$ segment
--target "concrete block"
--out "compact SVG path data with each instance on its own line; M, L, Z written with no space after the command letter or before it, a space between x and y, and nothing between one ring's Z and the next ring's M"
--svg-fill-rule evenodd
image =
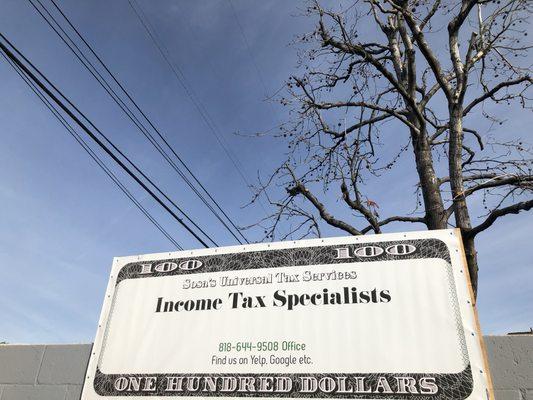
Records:
M65 400L79 400L81 399L82 385L69 385L67 388L67 392Z
M29 385L10 385L5 387L1 399L4 400L64 400L66 393L66 386L60 385L39 385L35 386Z
M494 388L499 390L510 389L533 388L533 335L526 335L520 336L485 336L484 340L487 347L489 362L494 384Z
M517 390L500 390L496 389L495 392L495 400L522 400L520 396L520 392Z
M38 384L81 384L83 383L91 350L91 345L82 344L84 345L48 345L46 347L37 380Z
M0 384L35 384L45 346L39 345L0 345Z

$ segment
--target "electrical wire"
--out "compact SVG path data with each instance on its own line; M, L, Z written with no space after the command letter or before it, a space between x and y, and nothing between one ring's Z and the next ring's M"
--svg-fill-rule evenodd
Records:
M247 187L251 189L252 185L248 180L244 171L244 167L235 154L231 150L219 132L217 127L207 110L198 99L191 87L187 84L187 80L181 68L176 63L171 60L170 54L167 48L162 42L154 27L140 5L134 0L128 0L131 8L139 21L163 59L171 70L174 76L193 104L209 129L225 153L232 163L241 178ZM261 204L261 206L266 213L265 207Z
M229 226L208 201L180 169L129 107L122 99L83 52L69 34L63 29L61 25L47 9L40 0L36 0L48 16L47 18L34 3L33 0L28 0L35 9L58 36L73 53L81 64L85 67L141 132L185 182L189 187L201 200L204 204L234 238L240 243L242 243ZM192 178L226 218L240 236L248 243L248 241L241 232L240 230L209 192L202 184L182 159L125 88L111 71L94 49L85 39L64 13L54 0L51 0L51 2L67 23L93 55L100 64L118 86L137 110L148 123L158 136L186 170L190 174ZM50 18L63 34L61 34L49 20ZM68 41L63 36L67 37Z
M244 30L232 1L233 0L227 0L230 6L233 15L235 19L244 43L246 47L259 80L265 94L266 98L270 98L268 89L258 64L252 52L250 43ZM272 105L269 103L273 111Z
M255 195L252 189L253 185L249 181L244 171L244 167L237 156L233 153L220 133L216 124L208 111L198 99L193 90L187 83L187 80L182 70L177 63L173 62L167 47L163 43L158 34L155 28L136 0L128 0L129 4L132 9L158 51L171 70L174 76L182 87L193 104L209 129L232 163L236 170L248 189ZM265 214L268 214L268 212L260 199L258 199L259 204Z
M66 35L72 44L66 41L55 27L36 6L32 0L28 0L34 8L74 54L78 60L89 72L105 90L122 110L141 132L169 163L175 168L177 167L146 129L129 108L122 100L94 66L85 56L78 47L66 33L53 17L51 17L62 32ZM192 223L207 237L210 237L200 228L169 198L165 194L158 190L161 194L177 208ZM174 170L187 182L187 178L177 169ZM157 186L151 182L143 173L143 177L148 180L155 187ZM138 172L142 173L135 165L134 167ZM45 12L51 16L49 12L45 8ZM212 241L216 246L216 242ZM36 0L42 5L40 1Z
M46 97L43 96L33 82L31 82L15 64L2 53L1 55L38 98L54 116L65 129L77 142L83 149L96 163L117 186L135 205L160 232L179 250L183 250L183 248L158 222L138 200L133 195L111 170L105 164L68 122Z
M200 105L192 91L185 82L185 77L180 67L170 60L168 49L162 43L158 36L156 31L139 5L133 0L128 0L129 4L153 43L165 61L169 66L173 72L174 75L201 116L208 127L215 137L218 142L247 185L248 183L246 177L237 164L236 157L232 154L230 149L223 143L221 136L216 132L201 106ZM132 4L135 3L139 10Z
M17 54L20 57L52 88L55 92L87 122L102 138L116 152L144 178L147 182L182 214L191 223L211 241L216 246L218 246L190 217L171 199L142 171L139 167L112 142L110 141L108 137L101 132L84 113L80 111L78 107L69 100L46 76L41 73L39 69L18 50L4 35L0 33L0 38L6 41Z
M84 38L75 26L71 22L54 0L51 0L52 3L75 32L108 73L129 99L144 118L150 125L173 154L201 188L207 195L210 199L222 213L245 241L249 243L246 237L242 233L241 231L204 186L197 178L187 165L168 142L159 130L146 115L128 92L109 69L92 47Z
M205 247L208 247L207 243L192 229L165 203L129 168L79 119L63 102L32 73L4 43L0 42L0 50L19 67L24 73L28 77L56 104L94 141L133 179L182 226ZM114 149L118 150L107 137L99 130L94 125L64 94L53 85L50 86L63 98L100 134ZM39 69L34 66L4 35L0 33L0 37L9 44L10 47L26 61L30 64L33 69L49 83L50 82ZM211 241L217 245L214 241L193 222L187 214L181 211L186 218L192 223ZM157 188L142 172L135 167L145 179L149 181L151 185ZM128 158L128 162L132 165L134 164ZM160 189L156 189L161 193L164 194ZM119 153L124 157L123 153ZM174 202L174 206L178 207Z

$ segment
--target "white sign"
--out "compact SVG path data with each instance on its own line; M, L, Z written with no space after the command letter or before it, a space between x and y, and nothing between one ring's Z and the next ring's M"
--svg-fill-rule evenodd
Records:
M118 258L114 261L82 396L85 400L117 397L162 399L170 397L279 398L435 399L488 399L489 375L482 353L482 342L470 293L460 239L454 230L443 230L275 243Z

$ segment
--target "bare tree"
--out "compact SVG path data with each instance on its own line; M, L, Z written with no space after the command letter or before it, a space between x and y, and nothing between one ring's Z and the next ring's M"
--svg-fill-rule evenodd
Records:
M266 179L259 179L256 197L265 196L276 211L256 224L264 229L266 239L295 237L320 236L320 226L325 223L351 234L381 233L383 226L394 222L421 223L431 230L455 226L462 230L469 270L475 293L477 289L478 266L474 240L479 233L489 228L501 217L532 209L532 150L516 136L512 139L498 131L505 120L497 116L504 105L514 105L529 111L527 92L533 82L529 74L527 25L532 5L528 0L504 0L490 1L470 0L444 2L439 0L355 0L350 5L336 9L325 8L317 1L310 4L304 14L317 20L316 30L300 37L300 76L289 77L286 94L278 100L289 109L290 118L276 135L288 143L287 159ZM380 217L380 206L364 192L396 166L400 159L413 154L417 181L412 198L415 206L409 214ZM331 198L331 193L342 199L347 211L344 218L335 217L320 198ZM472 216L474 208L468 204L472 198L482 199L485 211ZM484 117L492 125L488 132L478 132L479 120ZM292 224L288 233L280 229L287 219ZM481 221L473 226L474 217Z

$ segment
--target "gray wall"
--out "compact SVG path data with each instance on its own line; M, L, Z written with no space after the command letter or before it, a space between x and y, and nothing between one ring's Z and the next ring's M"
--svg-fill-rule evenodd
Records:
M84 344L82 345L0 345L0 400L79 400L81 396L81 389L92 345Z
M0 400L79 400L85 372L92 345L84 344L82 345L0 345ZM486 336L485 338L497 400L533 400L533 334L522 336Z
M487 349L490 367L497 400L533 400L533 335L515 335L511 336L485 336L484 338Z

